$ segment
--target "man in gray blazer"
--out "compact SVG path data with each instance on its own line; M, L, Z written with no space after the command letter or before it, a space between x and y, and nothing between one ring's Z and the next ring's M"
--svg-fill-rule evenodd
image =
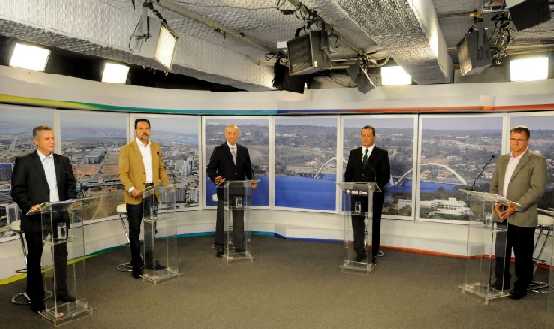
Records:
M545 158L541 155L528 150L528 144L530 136L529 128L522 126L518 126L510 129L510 154L502 155L496 163L496 168L490 188L491 193L500 194L513 202L507 207L496 203L494 211L497 219L507 225L507 235L505 241L506 258L497 259L496 266L496 278L495 289L510 289L510 260L513 247L515 256L516 280L513 288L510 292L510 299L520 299L526 296L528 286L532 279L533 273L533 263L534 235L537 224L537 204L544 193L547 179L546 164ZM499 241L497 236L497 248Z

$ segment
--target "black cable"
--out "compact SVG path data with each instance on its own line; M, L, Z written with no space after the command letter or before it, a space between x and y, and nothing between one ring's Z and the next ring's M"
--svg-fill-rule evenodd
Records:
M160 11L157 10L154 6L152 0L148 0L144 2L143 7L150 9L154 14L157 17L162 21L165 26L169 25L168 24L167 20L164 18ZM158 2L159 4L159 0L155 0Z

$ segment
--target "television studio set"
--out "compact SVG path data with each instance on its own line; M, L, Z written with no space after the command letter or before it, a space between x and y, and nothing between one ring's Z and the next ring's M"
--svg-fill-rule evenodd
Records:
M554 0L0 0L0 329L43 329L61 326L68 329L320 329L554 329Z

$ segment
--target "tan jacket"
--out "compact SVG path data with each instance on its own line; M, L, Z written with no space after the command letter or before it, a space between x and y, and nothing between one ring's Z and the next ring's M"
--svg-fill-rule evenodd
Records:
M146 179L144 164L143 165L142 156L135 139L132 142L124 146L120 149L119 160L119 168L120 178L125 190L125 203L137 205L142 202L142 196L134 198L130 195L129 190L133 187L140 191L144 191L144 186ZM170 183L164 166L159 144L151 142L152 166L152 175L154 185L167 185Z
M543 195L545 190L547 179L546 162L544 157L538 154L528 150L520 160L510 180L507 191L507 199L520 203L521 207L517 212L508 218L508 223L514 225L522 227L535 227L537 224L537 204ZM496 169L491 184L490 193L501 194L504 188L504 178L510 155L508 154L500 157L496 163Z

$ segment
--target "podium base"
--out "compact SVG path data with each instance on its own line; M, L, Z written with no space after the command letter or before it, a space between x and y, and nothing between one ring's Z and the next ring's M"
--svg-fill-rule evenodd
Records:
M363 274L367 274L372 272L375 271L376 264L372 263L361 262L357 262L352 260L344 260L344 262L340 267L342 272L346 272Z
M549 283L537 281L532 281L529 286L527 290L529 293L542 294L547 294L552 292L551 288L549 284Z
M54 307L48 308L44 311L43 316L46 320L52 323L56 327L73 321L82 318L92 315L93 311L86 300L76 300L78 301L65 303L57 305L57 308Z
M254 259L250 251L238 252L232 251L230 252L226 252L224 255L224 259L225 259L227 263L242 261L249 261L253 263Z
M509 291L504 291L491 288L487 285L485 285L479 282L474 283L470 283L461 285L460 287L463 293L469 293L477 296L484 300L486 305L492 300L507 297L510 295Z
M144 274L142 276L143 280L149 282L153 284L157 284L174 278L180 275L181 274L177 271L176 271L169 267L166 268L158 270L144 270Z

